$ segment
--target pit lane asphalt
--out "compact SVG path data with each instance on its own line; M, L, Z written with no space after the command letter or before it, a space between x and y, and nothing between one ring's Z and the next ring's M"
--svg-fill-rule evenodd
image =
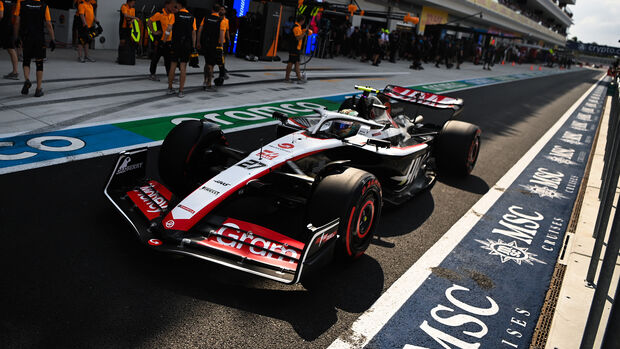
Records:
M442 179L435 187L401 206L384 210L378 230L379 240L375 241L364 256L352 264L335 264L307 285L286 286L191 258L180 258L157 254L141 246L128 225L103 196L102 190L116 156L107 156L0 176L1 203L0 208L0 266L0 342L2 347L192 347L269 348L326 347L337 337L462 216L596 80L601 72L581 71L449 93L466 101L461 119L478 124L483 130L481 155L472 176L465 180ZM249 150L273 131L268 127L229 135L230 143Z

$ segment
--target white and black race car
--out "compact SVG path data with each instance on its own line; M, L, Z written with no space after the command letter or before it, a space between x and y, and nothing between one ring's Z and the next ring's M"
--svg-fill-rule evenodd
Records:
M106 196L129 222L142 242L157 250L193 256L285 283L296 283L311 270L326 264L335 256L353 260L364 253L373 237L384 202L399 204L433 185L437 174L464 176L471 172L477 160L480 144L480 130L477 126L451 119L438 125L426 122L422 116L390 115L393 103L408 103L454 111L454 116L462 110L463 100L389 85L383 91L357 86L363 93L344 101L339 111L317 110L315 116L291 117L277 112L272 116L279 121L276 139L251 152L244 152L231 147L219 127L207 121L184 121L170 131L159 150L158 173L147 174L147 148L121 152L104 192Z

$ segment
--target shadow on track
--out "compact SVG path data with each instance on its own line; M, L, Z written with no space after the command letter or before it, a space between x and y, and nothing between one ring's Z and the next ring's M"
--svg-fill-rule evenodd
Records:
M434 210L435 206L432 194L432 190L425 190L410 200L398 206L385 206L380 219L380 223L377 229L377 237L392 237L407 234L413 231L419 227L430 217ZM373 242L373 244L382 245L379 243Z
M475 175L470 175L464 178L444 177L440 176L438 179L440 182L451 187L472 193L482 195L486 193L490 188L488 184L481 178Z

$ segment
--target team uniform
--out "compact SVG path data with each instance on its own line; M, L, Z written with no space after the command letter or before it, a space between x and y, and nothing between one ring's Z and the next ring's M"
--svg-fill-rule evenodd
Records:
M205 17L200 25L203 29L201 36L201 44L203 48L203 53L206 65L214 66L215 65L224 65L223 49L219 42L220 34L221 30L226 30L226 23L222 20L217 12L214 12L210 15Z
M292 48L289 52L289 58L288 62L293 63L300 62L300 54L302 46L302 39L297 39L297 37L302 35L307 29L302 29L301 25L296 21L293 28L293 34L294 42Z
M194 17L185 9L181 9L175 14L174 18L171 42L170 60L182 63L187 63L191 54L193 45L192 42L192 32L196 30L196 22Z
M170 45L172 38L172 32L166 36L166 29L174 23L175 17L174 13L169 13L163 8L162 11L155 14L148 19L156 25L160 24L156 27L163 32L160 38L155 38L157 44L151 58L150 71L151 75L155 75L157 65L161 57L163 56L167 74L169 72L170 64Z
M121 6L120 20L119 25L119 36L121 40L130 41L130 19L125 18L125 16L130 16L135 17L135 8L132 8L126 3Z
M22 0L17 3L14 14L18 19L19 23L19 34L22 40L23 54L23 65L25 81L20 94L27 95L28 91L32 84L29 79L30 71L30 63L34 58L36 66L37 87L34 97L40 97L44 94L41 86L43 74L43 63L46 56L45 33L45 26L47 25L51 39L50 46L53 51L55 47L54 39L55 37L51 22L51 18L48 6L40 0Z
M78 32L83 25L80 17L79 8L82 3L88 3L93 7L93 13L97 6L97 4L96 0L74 0L73 5L76 9L76 13L75 13L73 21L72 30L74 34L74 44L76 43L75 40L77 40L78 36Z
M46 59L46 51L44 27L46 21L51 21L51 18L48 6L39 0L21 0L17 5L15 11L15 16L20 16L20 25L19 34L22 40L23 52L23 61L25 65L33 59L38 60Z
M93 25L95 17L93 5L90 1L82 1L78 6L78 10L77 12L79 16L84 15L86 23L86 25L83 24L81 17L79 17L79 23L78 30L81 44L85 45L89 44L92 40L88 34L88 31Z
M13 14L16 6L17 0L4 0L0 2L0 8L3 12L3 17L0 21L0 44L1 48L6 49L15 49L14 32L13 26L14 24L14 18Z

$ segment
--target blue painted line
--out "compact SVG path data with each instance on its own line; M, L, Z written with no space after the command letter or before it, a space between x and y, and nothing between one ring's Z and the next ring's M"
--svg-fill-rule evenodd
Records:
M575 110L563 125L481 219L468 231L460 242L398 310L368 344L368 348L525 348L529 347L559 253L563 245L564 237L583 176L605 100L605 87L599 85Z
M5 142L4 146L0 146L0 158L4 158L0 163L0 169L20 165L63 158L68 158L94 152L122 147L147 143L153 140L111 125L87 127L63 130L31 135L24 135L7 138L0 138L0 145ZM6 156L13 158L24 157L20 159L7 160ZM56 138L57 136L70 138L70 140ZM49 139L43 141L41 137Z

